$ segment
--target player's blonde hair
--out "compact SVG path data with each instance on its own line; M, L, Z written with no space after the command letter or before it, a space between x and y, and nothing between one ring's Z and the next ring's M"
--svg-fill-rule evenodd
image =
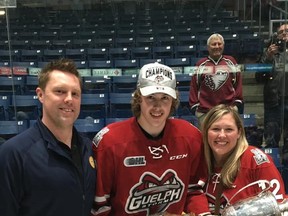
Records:
M203 138L204 146L204 151L205 157L207 164L209 176L213 175L214 167L214 157L212 151L208 142L208 131L212 124L223 116L227 114L232 114L240 134L235 147L230 154L227 159L222 168L221 173L221 177L223 185L227 188L231 188L239 170L240 166L240 158L248 146L248 143L245 134L244 126L241 118L237 111L233 107L221 104L211 109L206 115L203 122L202 127Z

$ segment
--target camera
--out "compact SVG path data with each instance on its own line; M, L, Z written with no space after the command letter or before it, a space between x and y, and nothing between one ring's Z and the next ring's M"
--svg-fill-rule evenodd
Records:
M279 52L283 52L286 47L287 49L287 44L285 40L279 39L277 38L275 41L275 45L279 47L278 48Z

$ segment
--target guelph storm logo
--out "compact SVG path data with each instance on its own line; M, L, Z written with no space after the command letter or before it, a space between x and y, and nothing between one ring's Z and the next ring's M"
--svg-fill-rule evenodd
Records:
M148 172L144 173L141 177L139 183L132 188L131 188L129 197L126 204L126 211L130 213L136 213L142 211L147 211L147 216L154 213L161 212L166 210L170 204L177 202L181 199L183 193L184 185L182 181L178 177L176 173L172 170L168 170L159 178L155 174Z
M159 75L155 77L155 81L156 83L160 83L164 81L164 77Z
M209 74L205 75L204 81L205 79L205 85L209 87L211 90L216 91L221 88L228 79L229 77L229 73L226 71L217 70L215 74Z

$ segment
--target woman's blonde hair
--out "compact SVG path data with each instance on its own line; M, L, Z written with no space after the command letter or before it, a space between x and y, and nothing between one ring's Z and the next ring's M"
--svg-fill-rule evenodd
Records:
M140 116L141 112L140 104L141 102L141 93L139 88L138 88L134 91L133 96L131 102L131 107L133 115L137 118ZM172 116L176 111L178 107L180 102L179 99L179 93L177 89L176 91L176 99L173 98L172 104L169 116Z
M214 167L214 157L211 149L208 142L208 131L213 123L219 119L223 116L227 114L231 114L232 115L240 134L235 147L224 164L221 170L221 177L223 185L227 188L231 188L239 170L240 166L240 158L248 146L248 143L245 134L244 126L241 118L237 111L233 107L221 104L216 106L209 111L206 115L203 122L202 127L203 138L204 146L204 151L205 157L207 164L209 176L213 175Z

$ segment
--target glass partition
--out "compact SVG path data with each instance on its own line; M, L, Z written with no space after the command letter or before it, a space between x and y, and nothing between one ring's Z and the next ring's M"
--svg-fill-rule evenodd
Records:
M1 122L15 120L19 121L17 127L19 133L40 115L41 108L34 91L37 85L37 74L45 64L55 58L66 57L74 59L84 80L83 93L109 94L112 88L113 77L123 75L134 77L143 64L156 60L171 65L177 73L189 76L197 60L206 54L206 42L209 35L215 32L222 34L225 40L225 53L234 56L242 67L243 73L243 91L245 104L242 118L247 126L247 136L252 145L269 148L269 152L277 148L277 157L287 166L288 149L284 148L287 142L288 147L288 130L284 129L287 110L285 94L280 97L281 108L273 118L278 119L280 127L277 132L273 125L266 128L264 102L263 89L267 80L271 78L271 72L274 68L273 62L260 62L263 51L275 37L279 25L287 22L287 1L271 1L264 3L257 1L180 1L165 0L161 1L121 0L110 1L100 0L47 1L39 0L0 1L0 70L1 102L3 108L0 112ZM278 91L287 92L287 87L284 77L277 86ZM101 110L107 114L103 118L109 119L109 112L110 108L106 100ZM287 59L285 51L284 60L282 73L286 75L287 69ZM179 85L188 82L185 76ZM286 52L287 43L280 44ZM12 136L14 128L12 126L10 130ZM270 145L272 139L276 142ZM95 86L91 90L89 86Z

